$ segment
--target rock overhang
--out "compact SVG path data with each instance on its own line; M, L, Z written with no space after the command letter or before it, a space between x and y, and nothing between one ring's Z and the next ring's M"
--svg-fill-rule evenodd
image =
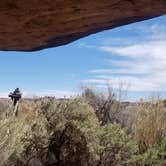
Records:
M47 48L54 47L66 44L81 38L104 30L111 29L116 27L143 20L148 19L166 14L166 0L97 0L53 0L55 1L49 0L0 0L0 50L7 51L32 51L41 50Z

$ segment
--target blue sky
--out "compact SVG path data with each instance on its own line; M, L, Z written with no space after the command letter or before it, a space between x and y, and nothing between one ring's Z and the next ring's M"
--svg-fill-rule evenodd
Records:
M24 94L24 96L35 96L54 95L58 97L69 96L80 92L82 86L92 86L104 91L104 90L109 83L116 90L122 82L128 93L127 99L132 100L138 99L140 97L146 97L154 93L159 93L165 97L166 97L166 47L166 16L162 16L157 18L124 26L85 37L72 43L67 45L35 52L0 52L0 96L7 97L8 92L12 90L16 87L20 87Z

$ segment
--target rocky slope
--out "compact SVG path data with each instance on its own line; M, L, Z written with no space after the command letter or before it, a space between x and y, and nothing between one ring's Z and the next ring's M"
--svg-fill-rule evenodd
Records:
M166 12L166 0L78 0L19 0L0 0L0 50L8 50L27 51L38 50L50 47L53 47L61 45L66 44L82 37L101 31L119 26L165 14Z

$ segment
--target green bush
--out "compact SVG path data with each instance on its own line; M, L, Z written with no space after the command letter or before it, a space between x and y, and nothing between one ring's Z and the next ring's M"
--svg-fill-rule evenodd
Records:
M5 137L6 129L10 130L9 140L6 144L4 148L6 152L1 152L2 160L0 163L2 165L4 157L8 166L9 165L14 166L14 164L18 166L26 165L25 163L29 161L34 164L39 165L50 165L50 161L58 165L72 165L89 166L166 166L166 139L163 134L161 138L156 144L150 144L153 146L148 146L143 152L139 151L139 142L135 143L138 139L134 139L123 130L120 125L111 123L101 126L93 108L81 98L77 98L64 101L59 101L52 98L45 98L37 101L25 101L21 102L18 115L15 119L12 117L0 123L0 132L2 139ZM146 106L147 109L143 106L138 117L142 118L146 121L143 123L137 118L137 125L134 131L138 133L139 138L143 141L145 140L139 134L143 131L144 137L147 131L153 131L155 134L162 130L159 127L165 124L163 119L161 116L164 112L162 110L163 106L159 104L159 105ZM152 130L151 129L149 124L152 124L152 118L158 127ZM155 140L156 135L152 139L148 141ZM156 121L155 117L160 118ZM162 128L163 133L166 131Z
M111 124L100 126L98 119L92 107L87 104L82 98L71 99L71 100L60 103L56 101L46 102L41 105L40 111L45 116L48 121L48 129L56 131L61 132L65 129L65 124L69 122L75 125L84 135L87 141L87 146L90 152L91 164L94 165L97 163L101 166L107 166L111 165L115 166L119 165L124 166L130 165L129 161L130 161L133 156L137 153L138 149L136 144L132 140L119 125L115 124Z
M142 154L137 155L135 158L135 162L137 166L164 166L159 162L161 162L158 157L159 152L158 151L158 150L154 148L151 148L149 149L145 152Z
M152 148L148 148L144 153L135 155L130 161L133 165L140 166L166 166L166 138L163 138L163 139L160 144L160 145L157 146Z
M109 165L116 166L125 166L130 165L130 161L134 155L136 155L138 151L138 148L136 144L132 141L131 137L126 134L124 130L121 129L120 125L114 124L110 124L103 127L102 128L101 144L103 148L101 152L101 166L111 166Z
M100 147L99 139L100 133L100 125L94 111L91 106L90 106L86 103L80 98L75 98L77 99L71 99L71 100L60 103L56 101L49 102L45 104L42 108L42 112L44 112L44 115L48 121L48 128L52 131L57 132L57 131L61 132L65 129L65 124L69 122L76 126L82 132L83 132L87 140L88 146L91 153L97 157L97 154Z

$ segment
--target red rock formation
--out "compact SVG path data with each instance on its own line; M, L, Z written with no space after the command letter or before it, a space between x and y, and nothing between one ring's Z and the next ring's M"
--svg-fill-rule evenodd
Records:
M138 21L147 19L162 15L166 13L166 0L0 0L0 50L7 50L30 51L44 49L44 48L53 47L65 44L85 36L101 31L123 25Z

